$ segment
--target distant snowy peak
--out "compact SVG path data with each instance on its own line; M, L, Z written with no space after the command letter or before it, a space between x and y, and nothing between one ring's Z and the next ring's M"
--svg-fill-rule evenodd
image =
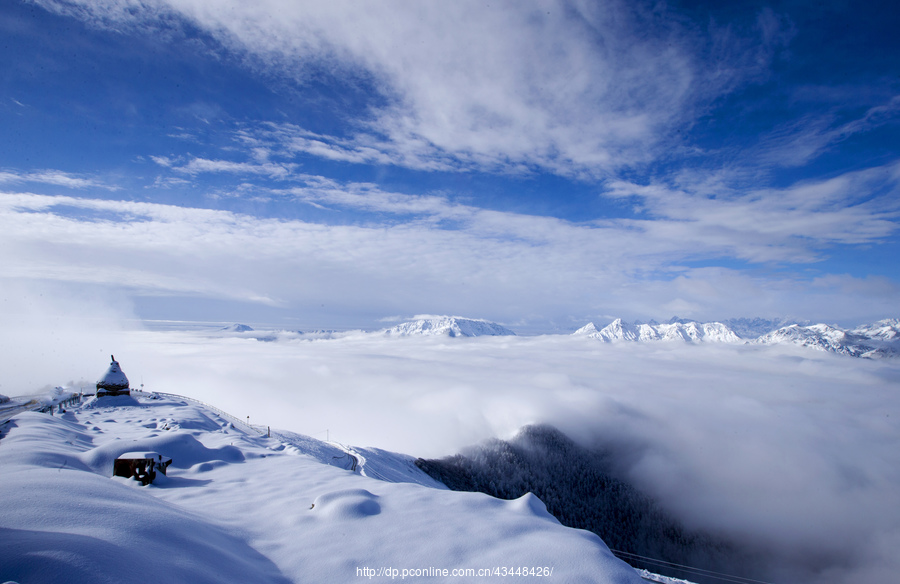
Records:
M237 323L226 327L219 329L224 332L232 332L237 333L250 332L255 330L247 325Z
M589 336L599 332L594 323L592 321L586 325L580 328L573 333L573 335L580 336Z
M819 350L838 353L856 357L879 358L897 356L900 352L900 319L888 319L867 325L862 325L850 331L826 324L819 324L808 326L792 325L780 328L756 339L754 343L769 345L774 344L794 344Z
M793 324L770 332L756 339L754 343L767 345L778 344L793 344L824 351L830 351L859 357L864 351L857 350L855 343L850 342L847 334L838 328L823 324L804 326Z
M785 319L731 319L725 323L737 323L738 332L728 324L718 322L702 323L674 317L667 323L625 323L620 318L599 330L593 322L577 330L573 335L584 336L607 342L640 342L663 341L740 343L745 342L768 345L783 344L792 344L856 357L879 358L900 356L900 319L887 319L848 330L825 324L802 324ZM780 322L790 322L773 330L767 328ZM765 330L762 334L752 337L754 330Z
M498 324L480 319L473 319L451 316L429 316L406 322L384 330L385 334L393 336L438 336L461 337L492 336L515 336L514 332Z
M889 342L900 341L900 319L895 318L893 319L884 319L868 325L862 325L850 331L852 334L862 336L874 340L888 341Z
M809 321L795 319L788 317L774 318L770 319L766 318L754 317L756 318L734 318L723 321L725 324L740 337L744 339L754 339L781 328L793 325L807 326L813 324Z
M723 342L734 343L741 342L740 337L726 325L717 322L709 323L701 323L675 318L665 324L636 322L632 324L626 323L621 319L617 319L599 331L594 324L590 323L574 333L576 335L585 336L607 342L620 342L624 341L637 342L664 341L699 342Z

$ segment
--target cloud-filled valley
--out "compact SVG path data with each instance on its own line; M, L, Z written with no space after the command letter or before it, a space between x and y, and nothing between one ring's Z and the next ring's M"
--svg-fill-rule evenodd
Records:
M618 455L624 476L689 525L775 549L792 559L816 558L815 567L828 567L819 581L857 581L867 572L879 582L879 571L896 569L890 549L900 535L898 486L900 475L897 387L900 372L895 364L871 363L804 350L734 346L600 346L570 337L447 339L384 339L365 336L288 344L182 338L173 343L150 332L162 376L151 384L194 395L265 423L318 433L325 429L337 440L386 448L421 456L445 455L492 436L509 437L525 423L550 423L585 445L607 448ZM821 556L836 558L819 564Z
M62 374L52 355L67 353L67 373L91 381L113 349L136 387L139 379L148 389L189 395L261 424L329 438L345 443L378 447L424 457L446 456L493 436L509 438L525 424L550 423L582 445L611 453L619 475L653 498L688 527L719 534L805 565L821 582L884 581L884 575L897 568L891 549L899 534L900 435L897 390L900 372L895 360L874 361L821 352L802 347L734 344L636 343L607 344L574 334L521 337L392 337L379 333L347 332L330 339L289 335L270 343L213 330L120 330L98 335L109 323L87 320L50 339L14 333L8 321L7 333L21 342L4 347L5 354L20 364L32 383ZM6 392L17 376L3 382Z

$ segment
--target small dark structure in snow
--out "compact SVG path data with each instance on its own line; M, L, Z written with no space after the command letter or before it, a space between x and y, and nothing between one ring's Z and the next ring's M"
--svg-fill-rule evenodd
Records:
M167 467L171 464L172 459L161 455L155 452L145 451L147 452L132 452L124 453L115 460L113 475L129 478L133 477L141 482L145 486L152 482L156 477L156 469L165 476Z
M105 375L97 382L96 387L97 391L96 393L97 397L107 396L130 395L129 381L121 369L118 362L115 360L113 355L111 355L111 363Z

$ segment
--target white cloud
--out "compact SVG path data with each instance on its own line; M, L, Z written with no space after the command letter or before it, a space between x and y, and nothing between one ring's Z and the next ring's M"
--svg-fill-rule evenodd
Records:
M290 123L277 124L269 122L252 131L245 129L237 134L247 142L271 144L273 148L278 148L282 154L289 156L304 153L334 161L357 163L382 164L394 163L424 170L449 170L453 168L450 164L434 160L426 160L422 157L403 158L396 152L387 152L394 149L391 145L383 141L378 141L369 136L359 136L353 139L343 139L314 133ZM429 158L438 157L433 148L426 148L433 155Z
M290 195L326 207L365 211L360 220L334 225L291 220L263 219L227 212L156 204L5 193L0 198L0 253L6 278L106 284L140 295L187 295L279 306L301 314L326 303L332 312L365 323L392 314L447 313L484 317L507 322L558 322L565 326L580 325L593 314L615 314L628 318L664 317L660 310L692 310L686 315L706 319L791 313L801 316L842 321L893 315L897 286L886 280L836 276L817 280L763 271L754 275L727 268L687 268L677 262L699 257L720 257L723 248L738 248L747 231L696 236L684 220L576 224L551 218L483 210L453 203L439 196L408 196L382 191L370 185L344 185L308 176L308 186L289 190ZM778 250L784 234L756 228L757 248ZM798 242L775 256L784 261L813 254ZM834 241L831 234L799 233L796 237L811 246ZM861 218L855 240L876 236ZM387 221L369 213L387 213Z
M293 128L293 149L334 160L399 164L423 169L480 168L517 172L534 166L564 174L602 176L608 171L654 159L660 147L712 99L764 73L775 47L784 44L783 23L770 12L760 22L758 40L747 39L731 28L714 28L707 36L684 26L679 18L668 18L663 4L648 12L637 4L610 0L599 3L575 2L484 3L464 1L438 4L395 2L353 4L271 0L249 3L235 0L59 1L45 0L42 5L111 28L166 30L181 18L211 35L223 46L269 73L274 70L303 82L308 74L329 75L373 91L371 103L348 122L357 129L342 137L319 135Z
M833 111L823 115L808 115L777 128L761 137L760 143L749 154L759 157L762 162L776 166L801 166L811 161L823 152L837 143L857 134L871 130L897 118L900 108L900 96L894 96L884 104L871 107L861 116L845 123L836 123L837 117Z
M829 244L859 244L877 241L896 233L900 206L900 164L894 164L845 174L826 180L802 182L787 188L740 191L722 185L676 188L657 184L639 185L622 181L611 182L607 197L638 197L653 220L625 222L642 227L658 237L671 240L675 249L687 250L695 245L706 250L719 249L723 255L759 262L773 261L808 262L816 259L822 246Z
M148 157L154 162L160 166L167 168L171 168L175 162L174 162L172 158L163 156L154 156L152 155Z
M268 176L275 179L284 179L290 177L296 167L296 164L284 163L275 163L264 161L255 163L208 159L195 157L182 164L168 157L158 157L152 156L153 161L166 168L170 168L174 171L192 176L207 173L221 173L259 175Z
M153 183L144 188L166 188L181 187L190 184L190 181L185 179L170 176L166 177L161 176L157 176Z
M0 171L0 184L32 183L59 186L75 189L98 188L111 191L119 190L118 186L106 184L94 178L90 178L79 174L73 174L58 170L47 169L29 172Z
M446 198L433 195L410 195L387 192L370 183L353 183L345 185L335 181L316 176L304 176L305 186L295 187L285 192L300 201L321 206L332 206L377 213L425 216L437 219L469 219L478 212L476 208L451 204Z

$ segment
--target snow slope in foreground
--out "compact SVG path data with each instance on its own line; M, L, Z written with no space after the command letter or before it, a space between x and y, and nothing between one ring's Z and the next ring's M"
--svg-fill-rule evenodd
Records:
M170 398L157 399L117 399L117 408L93 401L55 417L29 411L2 425L0 443L0 581L91 583L119 582L266 583L350 581L385 569L396 570L398 581L404 569L551 569L556 581L640 583L635 571L612 555L597 535L561 526L532 494L513 501L440 489L425 475L415 473L408 457L366 449L367 466L404 483L377 480L343 469L349 459L338 446L301 436L261 437L237 427L201 406ZM113 460L123 452L151 449L174 459L167 475L145 488L134 480L111 476ZM449 576L412 579L433 582L468 580Z

